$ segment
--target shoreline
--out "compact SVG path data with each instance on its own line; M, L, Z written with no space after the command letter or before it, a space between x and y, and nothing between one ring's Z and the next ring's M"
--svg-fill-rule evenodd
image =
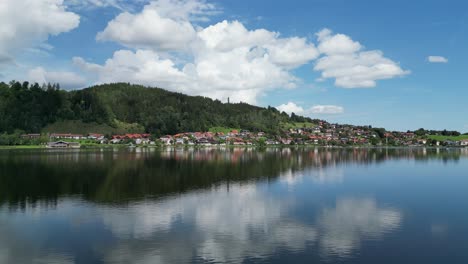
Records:
M80 150L103 149L129 149L138 148L161 149L209 149L207 148L218 149L222 148L231 149L236 148L253 149L290 148L304 148L341 149L468 149L468 146L395 146L366 146L362 145L348 146L337 146L315 145L268 145L264 146L254 145L209 145L211 146L203 145L174 145L168 146L146 145L139 146L123 144L112 144L114 145L106 144L97 144L95 145L83 145L79 148L48 148L44 145L26 145L4 146L0 146L0 151L3 150Z

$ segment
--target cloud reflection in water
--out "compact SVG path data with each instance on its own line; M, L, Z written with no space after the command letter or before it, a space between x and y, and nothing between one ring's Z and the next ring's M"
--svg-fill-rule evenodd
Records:
M338 200L335 208L325 208L314 221L301 220L290 215L289 210L294 207L294 199L272 196L258 188L253 184L237 185L224 186L201 192L195 192L172 198L156 203L145 203L132 205L124 214L117 209L107 209L102 212L103 220L115 234L121 239L117 247L106 253L106 260L110 262L123 262L132 260L138 263L164 263L189 262L195 258L217 262L240 262L244 259L255 258L267 258L280 249L285 249L291 252L299 252L317 246L324 256L336 255L340 257L346 257L359 248L361 241L365 239L381 239L383 235L398 228L401 222L402 215L397 209L379 208L375 200L369 198L359 199L350 198Z

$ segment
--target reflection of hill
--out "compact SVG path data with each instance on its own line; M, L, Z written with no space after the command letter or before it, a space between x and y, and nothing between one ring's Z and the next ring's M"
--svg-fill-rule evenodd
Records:
M95 202L110 202L123 203L131 199L140 199L144 197L155 197L218 185L222 183L241 182L275 179L282 174L301 171L305 169L317 170L349 163L358 164L371 164L397 159L413 159L417 161L437 160L448 161L457 161L468 154L466 150L405 149L268 149L261 151L250 149L228 149L224 150L210 149L157 151L146 149L138 149L131 151L84 151L62 152L0 152L0 204L6 203L17 206L24 207L28 203L42 202L54 204L57 199L64 196L80 195L85 199Z

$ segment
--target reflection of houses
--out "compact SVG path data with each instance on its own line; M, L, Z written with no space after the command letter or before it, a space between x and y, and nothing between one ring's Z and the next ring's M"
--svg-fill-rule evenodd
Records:
M76 142L68 142L62 141L59 141L55 142L50 142L47 144L47 148L79 148L80 146L80 144Z

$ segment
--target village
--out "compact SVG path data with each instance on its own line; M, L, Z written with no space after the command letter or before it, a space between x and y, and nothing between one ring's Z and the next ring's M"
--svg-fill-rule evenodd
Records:
M60 133L51 133L46 135L36 134L23 134L22 139L37 139L45 136L48 140L47 146L51 148L77 148L86 143L116 145L147 146L213 146L220 145L243 146L270 146L295 145L340 146L433 146L464 147L468 146L468 139L455 141L449 139L441 141L432 139L427 135L418 135L413 132L390 132L379 129L373 129L368 126L358 126L331 124L324 122L320 122L314 126L291 128L285 130L279 135L270 135L264 132L254 132L247 130L238 130L234 129L227 132L187 132L171 135L157 136L147 133L131 133L115 135L107 135L95 133L84 134Z

